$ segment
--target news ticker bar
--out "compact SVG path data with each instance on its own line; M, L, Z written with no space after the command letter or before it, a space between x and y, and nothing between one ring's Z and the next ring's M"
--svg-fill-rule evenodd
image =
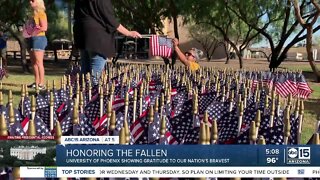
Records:
M293 177L297 178L308 177L320 177L320 167L213 167L146 167L140 168L142 167L20 167L20 176L23 178L47 178L76 177L82 178L89 177L123 177L121 178L130 177L168 177L187 177L191 178L198 177L218 177L234 178L232 177L260 178Z
M234 166L315 166L320 166L320 146L315 145L311 146L290 146L278 145L274 146L258 145L182 145L180 146L170 145L90 145L57 145L56 150L57 155L56 166L87 166L114 167L121 166L132 167L136 166L140 167L159 166L159 167L166 166L188 166L197 167L201 166L205 167Z

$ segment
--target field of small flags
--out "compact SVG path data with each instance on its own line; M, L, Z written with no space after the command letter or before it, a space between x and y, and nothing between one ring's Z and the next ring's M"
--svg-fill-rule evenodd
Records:
M115 67L108 65L107 70L102 76L98 84L94 85L91 75L79 75L80 70L79 66L72 66L61 79L59 83L53 81L48 90L40 92L37 88L35 95L30 95L29 90L23 85L18 108L13 107L12 92L9 90L8 102L4 103L2 92L0 92L0 105L2 114L0 120L0 136L38 135L43 136L57 136L55 137L74 135L86 136L93 135L119 135L121 144L166 144L171 145L194 144L288 144L301 144L301 133L304 122L304 101L310 97L312 90L301 72L293 71L280 71L273 73L266 71L240 71L228 69L221 70L205 67L194 73L181 66L171 70L162 65L138 65L120 64ZM319 137L315 136L307 143L319 143ZM319 122L317 127L315 131L319 131Z

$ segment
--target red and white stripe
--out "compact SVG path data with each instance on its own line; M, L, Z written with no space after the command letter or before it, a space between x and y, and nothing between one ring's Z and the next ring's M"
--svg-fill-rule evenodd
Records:
M124 98L116 97L112 103L112 109L114 110L119 108L125 105L125 99Z
M156 93L157 89L156 88L156 82L152 80L152 81L149 82L149 93Z
M297 90L298 88L298 96L301 98L305 99L309 98L309 97L312 92L312 91L306 82L299 82L298 85Z
M138 120L137 120L130 126L130 130L133 138L135 141L143 134L144 130L144 129L141 123L140 122L139 118Z
M173 137L170 131L169 131L165 133L165 136L167 140L170 145L175 145L179 144L177 140Z
M107 123L107 114L104 115L100 118L97 117L92 123L94 128L95 128L97 134L100 135L104 135L108 133L107 129L105 127Z
M153 56L170 57L171 57L172 48L170 48L165 45L160 45L159 42L159 36L155 35L152 35L150 39L150 43L151 47L150 48L152 57Z
M175 89L171 89L171 96L173 96L177 95L177 89L173 88Z
M27 133L30 120L27 116L21 123L21 125L23 129L24 132Z
M283 97L285 97L291 93L291 89L288 88L290 83L289 81L286 81L282 83L278 82L276 82L275 85L277 93L278 93Z

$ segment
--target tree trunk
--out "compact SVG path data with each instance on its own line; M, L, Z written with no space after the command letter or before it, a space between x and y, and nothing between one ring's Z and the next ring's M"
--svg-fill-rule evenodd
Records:
M235 44L231 41L227 42L229 43L231 47L235 50L236 55L238 56L240 69L244 68L243 67L243 59L241 53Z
M22 69L24 73L31 73L31 72L28 65L26 57L26 51L27 47L26 49L25 39L20 35L19 35L12 30L12 28L8 28L8 30L11 34L18 42L20 46L21 59L21 63Z
M178 24L178 14L176 5L174 1L172 0L170 1L172 14L174 29L174 34L175 38L179 39Z
M244 68L243 67L243 58L241 52L237 49L235 49L237 55L239 60L240 69Z
M172 14L174 29L174 34L175 38L179 39L178 24L178 14L176 6L173 0L170 1ZM176 62L177 56L176 52L174 51L171 58L172 60L171 65L171 69L173 69Z
M272 50L272 54L270 59L269 68L271 72L274 72L277 67L278 55L279 57L280 52L278 48L274 48L276 49Z
M319 82L320 82L320 72L315 63L313 56L312 39L313 33L313 29L311 24L307 24L306 26L307 32L306 45L307 57L310 65L313 71L313 72L316 77L316 81Z
M72 11L71 2L68 2L68 36L70 41L73 41L72 30L72 16L71 18Z
M226 60L225 64L229 64L230 56L229 51L225 42L224 45L226 56Z
M209 52L206 52L207 61L209 62L211 60L211 56L210 56Z
M174 28L174 34L175 38L179 39L178 26L177 15L175 15L173 16ZM171 57L172 60L171 65L171 69L173 69L176 62L177 56L176 52L174 51Z
M19 36L18 35L18 39L17 39L19 43L20 46L21 60L22 69L24 73L31 73L31 72L28 65L26 55L26 45L24 41L24 38Z
M58 48L54 47L54 57L55 57L54 61L57 62L58 62L58 56L57 49ZM71 53L72 55L72 50Z

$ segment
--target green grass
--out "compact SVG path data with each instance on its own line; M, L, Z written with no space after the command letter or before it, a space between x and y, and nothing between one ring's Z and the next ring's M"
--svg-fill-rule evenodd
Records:
M27 84L26 85L30 84L34 82L34 76L30 74L22 74L24 75L14 73L10 74L11 75L7 78L4 78L2 81L2 90L4 102L8 102L8 98L9 90L11 90L13 95L13 103L15 107L17 107L21 98L21 88L23 84ZM62 76L63 75L48 75L45 77L47 82L48 80L52 88L53 79L55 82L60 84L60 82L59 82ZM29 93L30 95L34 95L35 94L35 90L29 89Z
M293 71L301 70L303 72L311 72L311 73L313 72L310 65L300 65L298 66L280 66L281 68L286 69Z
M319 99L320 99L320 83L313 83L311 84L310 84L312 91L313 89L312 98Z

